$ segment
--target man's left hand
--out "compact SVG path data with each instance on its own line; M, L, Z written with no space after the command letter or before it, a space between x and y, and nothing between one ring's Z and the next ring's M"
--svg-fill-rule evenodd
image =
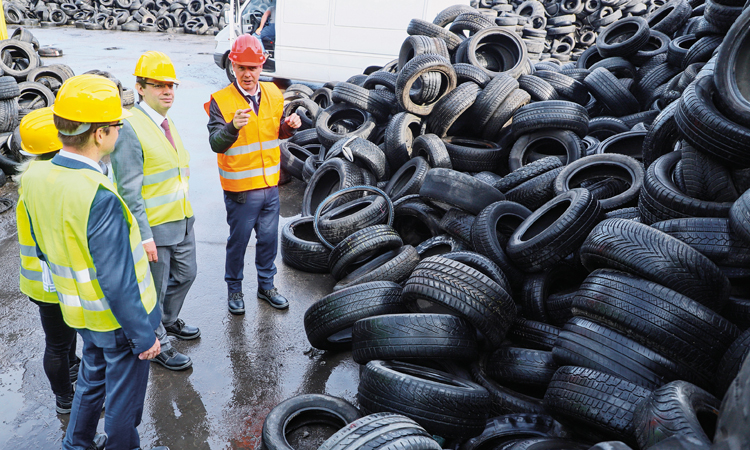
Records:
M285 123L289 126L294 129L301 127L301 120L299 116L295 113L292 114L285 118Z

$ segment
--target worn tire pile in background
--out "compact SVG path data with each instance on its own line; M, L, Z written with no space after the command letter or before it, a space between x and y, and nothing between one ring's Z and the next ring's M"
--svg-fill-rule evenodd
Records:
M35 2L26 0L12 0L3 2L5 16L7 24L16 24L28 26L52 27L66 25L73 25L90 30L112 30L154 32L184 33L206 35L214 35L225 26L224 11L228 9L228 1L222 0L40 0ZM267 7L270 2L266 0L253 2Z
M311 345L326 352L348 349L361 368L357 400L364 417L344 428L319 448L393 448L530 449L747 449L747 414L729 419L720 404L750 349L750 62L750 13L736 0L602 1L525 2L483 2L477 10L458 5L441 12L433 23L412 19L398 59L341 82L331 82L316 90L294 84L285 91L286 111L299 113L304 127L281 146L283 171L307 183L301 217L282 227L281 250L284 263L299 270L331 274L338 281L333 292L310 306L303 321ZM387 434L392 420L405 432ZM716 420L736 426L716 431Z
M0 40L0 186L4 185L9 177L17 174L25 157L21 154L20 121L25 115L33 110L50 106L54 103L57 92L64 81L75 75L70 67L63 64L43 65L40 55L42 53L39 42L27 28L19 27L12 32L10 39ZM109 78L118 86L124 107L129 108L134 105L134 91L130 88L123 87L120 81L109 72L98 70L91 70L87 72Z

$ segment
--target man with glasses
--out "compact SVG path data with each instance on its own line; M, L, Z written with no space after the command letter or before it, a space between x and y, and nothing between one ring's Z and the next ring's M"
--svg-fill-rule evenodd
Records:
M108 436L106 448L112 450L128 450L141 448L137 427L141 421L149 373L149 360L159 354L160 344L154 335L160 316L148 261L142 246L139 226L112 183L102 172L98 162L113 151L123 119L131 114L122 109L118 89L111 80L91 74L69 78L60 88L53 109L53 119L63 149L49 161L32 163L21 179L22 200L28 214L30 231L38 258L48 265L65 322L78 331L83 341L82 360L69 423L61 446L65 450L81 450L89 448L95 438L102 407L106 403L104 430Z
M191 340L200 337L200 330L196 327L188 325L178 317L187 294L197 275L195 235L193 228L194 218L188 195L189 162L190 158L172 121L166 116L173 103L178 81L171 60L163 52L149 51L141 56L135 68L136 88L140 102L131 109L132 116L127 118L111 157L117 188L140 226L143 247L150 262L162 320L155 332L161 344L161 354L152 361L170 370L184 370L192 365L192 360L172 347L168 335L183 340Z

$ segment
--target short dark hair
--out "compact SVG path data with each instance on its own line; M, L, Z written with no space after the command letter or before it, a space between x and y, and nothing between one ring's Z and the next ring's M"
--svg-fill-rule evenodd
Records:
M144 89L146 89L147 82L147 78L146 78L138 76L136 78L136 83L142 87ZM143 97L136 90L136 95L137 93L138 97L139 102L143 101Z
M106 122L102 123L92 123L89 129L79 135L69 136L58 132L58 136L63 145L77 149L81 149L89 142L90 138L97 129L106 126L110 124L110 122ZM83 123L66 119L53 114L53 119L56 129L70 132L76 129ZM109 135L109 128L105 129L105 133Z

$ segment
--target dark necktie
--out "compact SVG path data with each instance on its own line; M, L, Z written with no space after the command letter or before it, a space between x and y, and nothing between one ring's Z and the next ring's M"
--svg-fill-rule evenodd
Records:
M165 118L161 125L161 126L164 130L165 134L166 137L173 147L173 148L177 149L171 133L169 125L168 120Z

